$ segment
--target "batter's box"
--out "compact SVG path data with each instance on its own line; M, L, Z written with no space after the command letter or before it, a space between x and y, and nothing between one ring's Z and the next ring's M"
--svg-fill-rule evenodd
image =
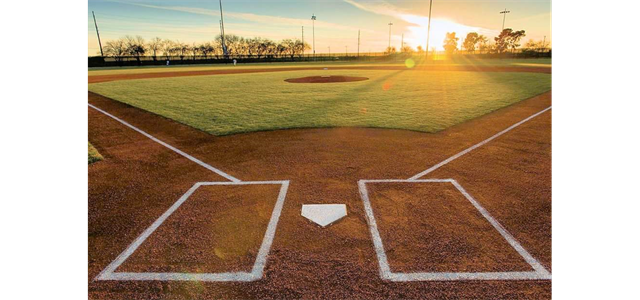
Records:
M503 227L468 193L454 179L404 180L388 179L384 180L360 180L358 184L379 265L381 279L393 281L440 281L463 280L551 280L551 274L519 244L513 236ZM389 252L385 251L378 223L385 229L395 230L392 234L383 235ZM379 220L376 220L369 196L375 197ZM384 209L387 214L381 215L380 209ZM379 189L380 185L388 188ZM371 185L368 191L367 184Z
M243 182L199 182L194 185L147 229L123 252L97 276L96 280L227 281L254 281L262 278L263 272L288 189L289 181L245 181ZM272 201L254 201L256 196L277 199L271 210ZM257 228L263 228L266 224L266 231L263 235ZM280 186L279 190L268 187L273 185Z

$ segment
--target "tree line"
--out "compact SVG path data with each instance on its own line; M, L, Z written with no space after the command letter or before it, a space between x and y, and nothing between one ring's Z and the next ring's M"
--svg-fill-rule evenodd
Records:
M107 41L103 47L104 55L112 57L121 62L124 57L135 57L139 62L141 57L149 55L154 61L164 59L169 60L173 57L179 57L180 59L201 57L206 58L229 58L247 56L258 58L288 57L293 58L303 56L304 52L311 49L310 45L297 39L285 39L278 42L265 38L258 37L252 38L246 38L231 34L224 36L224 43L227 49L227 56L223 53L222 36L218 35L213 41L190 44L156 37L147 42L140 36L127 36L114 40ZM473 32L468 33L462 43L462 49L457 49L460 39L455 32L448 32L442 45L448 55L463 51L470 53L495 53L499 54L515 50L521 46L520 42L526 35L524 30L515 31L510 28L505 28L491 43L486 36ZM540 51L546 49L549 44L545 41L537 41L529 40L524 47L524 51ZM425 53L421 45L415 49L405 45L399 51L403 53ZM388 54L398 53L395 47L388 47L384 52Z
M206 58L221 58L225 56L223 52L222 42L222 38L219 34L213 41L208 41L200 43L194 43L190 44L182 42L156 37L147 42L140 36L127 36L114 40L107 41L103 47L104 55L114 57L118 62L127 56L135 57L139 61L142 56L150 56L154 61L164 59L168 60L172 57L178 57L182 60L186 58L195 58L199 56ZM257 37L255 38L246 38L231 34L224 36L224 43L227 49L227 57L242 56L250 56L259 58L274 57L291 57L302 56L305 51L311 49L308 43L304 43L297 39L286 39L276 42L269 39Z
M505 28L498 36L494 38L494 42L490 42L489 38L476 32L472 32L468 33L463 41L460 50L458 46L460 39L455 32L447 32L443 43L443 47L446 53L450 55L462 51L473 54L477 51L484 53L495 53L500 54L510 51L514 51L521 46L520 42L522 38L526 36L525 31L521 30L515 31L510 28ZM529 40L524 46L524 51L541 51L547 48L549 43L545 41L539 41ZM405 46L399 51L405 53L411 53L415 50L408 46ZM386 48L385 53L398 53L394 46ZM421 45L415 49L419 53L425 52Z

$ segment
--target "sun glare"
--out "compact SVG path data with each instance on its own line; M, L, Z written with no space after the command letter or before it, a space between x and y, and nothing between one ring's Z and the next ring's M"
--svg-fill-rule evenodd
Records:
M443 43L447 32L456 32L456 36L460 38L459 44L469 32L477 32L480 34L489 35L494 34L494 32L475 27L468 26L444 19L436 19L434 18L431 23L429 48L434 48L437 50L444 50ZM410 34L405 37L406 43L412 47L415 48L419 46L425 47L427 39L428 17L413 15L401 15L402 19L415 25L408 27Z

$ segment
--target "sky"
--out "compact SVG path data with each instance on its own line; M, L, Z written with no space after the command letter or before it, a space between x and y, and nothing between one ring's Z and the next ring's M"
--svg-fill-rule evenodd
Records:
M276 40L301 38L304 26L304 41L312 46L313 32L312 14L316 14L315 29L315 48L317 53L356 52L358 47L358 30L360 30L360 52L383 52L389 44L389 32L391 28L391 45L399 49L402 42L415 49L419 45L426 46L429 0L389 0L385 1L369 0L223 0L225 33L248 37L261 37ZM193 0L88 0L88 52L90 56L100 54L92 13L95 12L102 42L129 35L142 37L148 40L154 37L176 40L190 44L213 40L219 33L220 10L218 0L197 1ZM504 14L499 13L505 9L511 12L506 15L505 28L527 31L523 43L530 39L551 41L551 0L433 0L431 30L429 46L441 50L446 32L454 31L460 39L460 44L468 32L477 32L486 36L491 40L498 35L502 27Z

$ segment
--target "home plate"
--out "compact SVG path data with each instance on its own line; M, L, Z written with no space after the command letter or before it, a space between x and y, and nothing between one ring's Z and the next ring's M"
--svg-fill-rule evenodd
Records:
M322 227L325 227L346 216L347 215L346 204L309 204L302 206L301 215Z

